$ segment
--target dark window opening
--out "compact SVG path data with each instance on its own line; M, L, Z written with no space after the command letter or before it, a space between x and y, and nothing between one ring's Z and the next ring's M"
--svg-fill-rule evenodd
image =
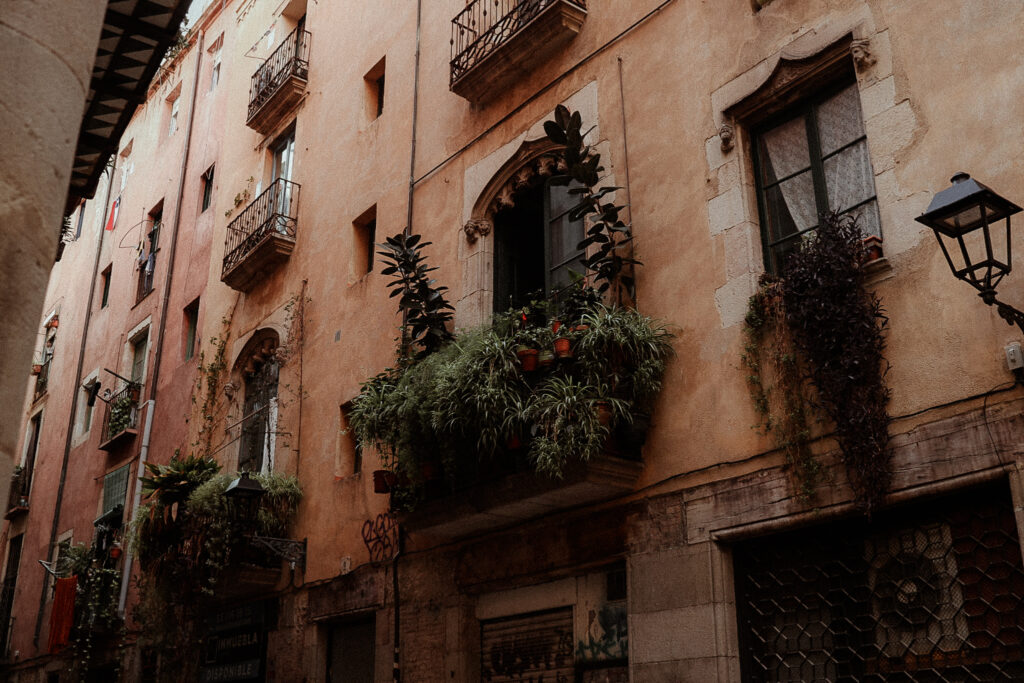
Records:
M279 366L275 357L277 342L275 337L267 337L254 346L247 359L243 369L244 389L243 416L237 470L258 473L263 471L272 450L276 417Z
M183 313L184 317L184 360L188 361L194 357L196 342L198 324L199 306L199 299L197 298L185 308Z
M385 93L385 72L386 58L382 58L364 77L367 93L367 112L369 120L374 120L378 118L382 115L384 109Z
M377 206L375 205L358 217L353 223L354 232L353 267L353 272L360 275L373 272L375 250Z
M211 206L214 183L214 166L212 166L202 174L202 192L201 211L205 211Z
M577 197L568 193L566 187L551 185L538 176L512 194L512 206L506 206L494 214L494 311L499 312L526 305L532 298L556 296L559 291L572 284L572 272L581 273L584 269L578 262L583 252L576 247L584 237L583 220L569 221L568 212L577 202Z
M109 302L110 283L112 271L112 265L108 265L101 274L102 291L101 298L101 309L107 307Z
M349 415L353 405L350 401L341 407L341 418L342 436L345 440L345 444L352 454L352 474L359 474L362 470L362 461L363 457L361 444L354 434L350 426Z
M0 653L8 653L10 645L10 627L14 596L17 583L24 534L20 534L10 539L8 546L6 569L2 584L0 584L0 637Z
M159 208L150 213L148 224L150 228L146 236L146 244L139 256L137 265L138 269L138 283L136 303L140 302L154 290L156 257L159 246L159 241L162 219L162 202Z
M376 633L375 618L372 614L369 618L328 625L328 654L326 676L327 683L373 683Z
M42 413L41 412L34 415L29 421L26 453L23 468L23 474L21 478L21 488L20 492L21 497L27 497L30 490L34 469L35 462L37 457L41 432Z

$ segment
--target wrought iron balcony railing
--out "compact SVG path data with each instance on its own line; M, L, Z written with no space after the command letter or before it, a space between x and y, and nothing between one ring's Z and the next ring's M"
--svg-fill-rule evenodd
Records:
M272 260L282 253L278 245L264 246L274 242L293 243L296 234L297 212L300 184L279 178L247 206L227 227L227 231L222 274L222 279L233 287L246 286L244 281L234 282L233 272L241 270L253 270L242 279L248 281L256 271L273 264ZM260 268L242 269L249 257L259 261Z
M300 25L286 38L255 73L251 78L247 121L251 122L267 102L294 76L305 81L308 76L310 33Z
M452 20L450 85L454 86L461 79L489 56L508 43L540 16L549 10L556 12L565 8L585 14L586 0L473 0ZM535 46L530 46L528 51L537 52Z
M116 393L107 400L103 424L101 449L106 450L112 448L113 442L123 435L131 432L137 428L139 411L139 400L141 392L141 386L136 383L127 383Z

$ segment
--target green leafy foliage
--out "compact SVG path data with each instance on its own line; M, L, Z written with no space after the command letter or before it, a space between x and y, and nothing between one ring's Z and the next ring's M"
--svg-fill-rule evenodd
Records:
M538 471L558 478L569 463L586 460L608 449L609 438L630 427L635 414L649 412L671 351L671 334L664 326L632 310L602 305L595 291L582 293L557 314L562 326L557 336L568 337L574 348L573 356L533 372L525 372L516 351L525 341L550 348L555 336L551 329L551 306L535 306L498 315L492 323L463 333L450 344L416 362L388 370L366 382L348 417L356 437L364 447L376 447L387 466L414 487L423 481L423 464L439 463L449 484L456 487L487 469L511 467L522 452ZM599 420L599 402L611 413L607 425Z
M785 312L782 302L782 281L766 275L762 280L758 290L750 299L744 325L744 349L741 359L748 371L747 381L753 403L758 415L758 429L773 437L776 447L782 451L796 483L798 496L806 502L813 499L822 474L820 464L811 449L811 425L815 417L812 407L811 388L785 322Z
M250 540L253 535L285 537L302 495L297 479L274 473L255 476L266 492L261 498L254 514L241 510L223 494L234 477L222 472L213 460L191 457L175 458L168 465L149 467L151 475L143 481L148 501L139 508L132 525L131 544L140 561L140 600L135 615L142 627L140 642L162 654L163 667L188 672L182 680L190 680L195 664L188 653L198 645L197 618L215 596L219 584L232 566L253 563L278 567L281 561L253 547Z
M835 434L851 485L861 506L869 512L881 502L891 480L887 406L890 394L883 380L887 365L884 357L886 318L879 298L865 289L863 264L867 261L862 231L854 220L834 214L825 216L816 232L804 240L786 262L781 279L765 278L758 293L751 299L745 324L746 339L743 357L753 401L765 432L771 432L796 473L802 495L809 497L821 476L820 467L810 451L810 426L820 412L835 426Z
M55 572L62 577L75 576L77 580L73 622L70 640L71 658L71 671L81 680L87 680L97 664L97 657L102 651L101 642L113 636L123 635L123 621L117 610L121 584L121 572L111 564L108 554L99 550L95 544L87 545L79 543L66 548L61 554Z
M611 301L626 306L635 300L635 282L632 268L641 263L632 256L633 235L630 227L619 217L625 206L603 201L605 197L623 188L611 186L598 187L604 169L600 164L600 155L584 142L585 134L582 130L582 118L579 112L571 112L562 105L557 105L553 120L544 122L544 128L549 140L564 147L562 153L566 168L565 174L552 177L550 181L552 185L571 185L569 192L579 196L579 203L568 212L569 221L586 220L588 225L585 237L576 247L587 251L580 262L593 277L598 292L603 295L610 290Z
M377 245L383 250L378 252L383 258L385 265L380 274L394 278L387 286L393 288L390 297L399 297L399 310L405 314L402 341L402 349L407 355L413 345L419 346L421 356L433 353L453 338L449 328L454 308L444 297L447 287L437 285L435 280L428 275L437 269L427 265L422 250L433 243L421 241L421 235L406 235L400 233Z
M813 236L802 243L798 251L788 260L784 273L783 297L787 323L797 349L807 362L807 374L815 386L822 408L835 425L837 438L852 486L862 505L869 511L880 503L891 480L887 405L891 395L883 380L888 366L884 358L886 317L879 298L865 289L863 265L866 261L863 233L855 220L832 214L827 216Z

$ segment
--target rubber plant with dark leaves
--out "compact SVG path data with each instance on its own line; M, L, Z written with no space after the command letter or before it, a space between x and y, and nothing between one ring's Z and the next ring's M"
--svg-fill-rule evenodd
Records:
M584 142L587 133L582 130L582 117L578 111L570 113L564 105L557 105L553 120L545 121L544 128L549 141L565 147L562 151L566 172L552 177L549 182L553 185L569 186L568 193L579 196L579 202L568 212L569 221L585 220L589 225L585 238L576 246L586 254L579 260L591 277L598 292L617 304L628 306L635 302L635 282L632 267L643 264L633 258L631 227L620 219L620 213L626 206L603 201L605 197L623 188L614 186L598 187L604 167L600 165L600 155Z
M399 297L399 309L405 317L402 329L401 347L402 355L407 356L411 353L413 346L418 346L417 355L421 357L434 352L453 339L449 327L454 309L444 296L447 287L438 285L428 274L438 269L427 265L422 250L433 243L421 241L421 236L400 233L377 245L383 250L377 252L383 257L385 265L380 274L394 277L386 286L393 289L389 297Z

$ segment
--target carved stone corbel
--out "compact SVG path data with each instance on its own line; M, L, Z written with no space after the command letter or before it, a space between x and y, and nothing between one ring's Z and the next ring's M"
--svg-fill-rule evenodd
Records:
M870 48L870 40L866 39L854 39L851 43L851 55L858 70L863 70L875 64L877 60L871 53Z
M479 237L483 237L489 235L492 229L492 222L487 219L470 219L463 227L468 242L472 244L476 242Z
M719 135L721 142L721 151L726 153L732 150L735 145L735 132L731 124L726 123L722 125L719 131Z

